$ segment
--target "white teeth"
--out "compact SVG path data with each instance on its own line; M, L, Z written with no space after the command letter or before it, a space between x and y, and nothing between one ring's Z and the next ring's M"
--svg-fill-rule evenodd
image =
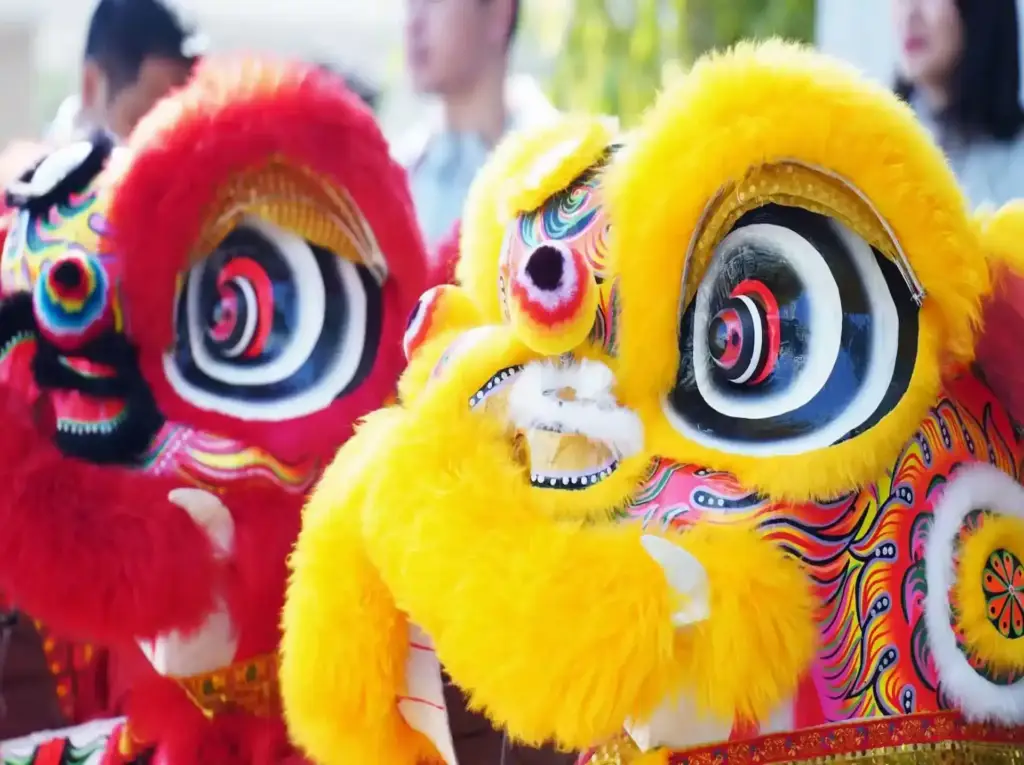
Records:
M57 427L58 431L72 435L109 435L123 422L125 416L123 413L114 419L97 423L82 423L74 421L62 420L58 420Z
M593 485L609 477L618 467L618 460L595 472L581 475L561 476L554 476L535 473L531 475L531 484L536 487L545 488L584 487Z
M581 435L593 441L603 443L620 458L630 457L641 450L643 443L643 426L638 416L629 409L617 405L612 391L613 375L609 368L597 361L558 366L549 362L533 362L525 366L512 385L508 401L509 420L522 431L532 429ZM565 388L577 393L573 400L564 399L556 393Z
M498 372L488 380L486 384L470 397L470 407L473 408L479 405L490 395L500 388L506 382L512 379L522 370L522 366L514 366Z
M31 332L21 331L12 336L0 349L0 357L4 356L11 351L12 348L21 342L31 338Z

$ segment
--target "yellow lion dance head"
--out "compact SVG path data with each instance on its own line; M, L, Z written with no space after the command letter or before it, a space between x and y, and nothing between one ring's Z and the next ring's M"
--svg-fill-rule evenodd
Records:
M986 227L973 219L941 155L905 106L843 65L794 46L770 42L707 58L665 92L637 131L624 140L599 121L580 119L508 140L481 175L467 204L458 286L428 292L410 322L401 405L373 415L340 454L307 509L287 602L282 683L292 735L320 762L454 763L440 692L440 664L491 718L519 739L593 751L593 762L666 763L712 753L727 741L764 762L853 758L869 748L891 758L940 746L1009 753L1024 721L1024 492L1018 481L1024 452L1004 408L970 366L993 263L1012 264L1016 250L1003 240L1021 214L1010 210ZM885 736L849 727L871 717L886 721Z

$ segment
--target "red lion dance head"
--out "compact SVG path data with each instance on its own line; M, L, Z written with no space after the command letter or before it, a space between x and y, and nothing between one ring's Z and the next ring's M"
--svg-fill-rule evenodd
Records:
M0 588L21 608L60 634L116 647L140 645L148 663L134 686L129 724L108 752L108 762L131 758L139 747L156 750L163 763L272 763L291 757L279 716L275 659L286 556L297 532L303 497L359 417L386 402L403 361L401 339L407 313L427 284L427 267L402 169L394 164L370 112L333 77L314 68L251 60L203 64L190 85L157 106L123 149L102 134L47 156L11 187L0 278L0 411L5 426L0 436Z

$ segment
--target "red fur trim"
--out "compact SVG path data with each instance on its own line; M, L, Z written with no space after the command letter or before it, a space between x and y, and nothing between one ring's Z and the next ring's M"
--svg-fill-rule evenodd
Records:
M983 330L977 343L976 358L988 383L1016 422L1024 424L1024 355L1020 354L1024 335L1024 279L1004 270L997 276L996 288L985 306Z
M64 457L36 427L16 395L0 387L0 484L5 488L0 495L0 587L10 595L12 601L60 634L112 644L139 637L150 637L168 629L196 627L213 605L211 583L218 582L218 570L208 538L182 509L168 502L167 495L176 484L122 468L95 465Z
M251 490L230 493L224 497L225 504L230 508L235 519L234 553L231 558L227 601L239 633L240 640L236 656L237 660L276 651L280 638L280 613L283 606L287 574L286 559L299 533L303 497L285 494L275 487L272 491Z
M220 765L280 765L296 755L288 741L284 724L279 718L258 718L250 716L222 714L209 721L174 682L154 675L136 689L129 710L132 731L142 739L159 741L157 761L169 765L194 765L198 763L216 763Z
M459 248L461 232L461 222L457 222L450 233L442 240L438 246L433 260L436 274L435 282L439 284L444 283L454 283L456 268L460 252Z
M126 167L109 210L112 235L103 247L123 256L122 296L131 336L141 350L143 370L163 410L171 419L187 422L270 448L279 456L328 455L350 434L353 420L382 404L403 364L401 341L406 317L427 284L427 264L403 170L390 159L387 145L370 111L335 78L313 67L256 60L204 62L191 84L161 103L142 121L131 138ZM276 156L313 170L348 191L371 226L392 274L385 288L385 318L381 347L372 373L358 390L329 409L288 424L245 423L213 412L198 412L177 398L164 379L160 355L174 343L173 306L178 275L184 270L220 182Z

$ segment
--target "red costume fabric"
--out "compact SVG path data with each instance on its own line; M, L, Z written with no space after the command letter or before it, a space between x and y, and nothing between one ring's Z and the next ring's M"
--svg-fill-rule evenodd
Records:
M0 483L0 591L56 633L134 654L140 645L149 662L132 680L127 725L110 741L104 762L124 764L149 751L164 765L262 765L297 760L280 718L276 658L287 555L297 533L304 496L359 417L387 401L402 363L401 337L408 313L430 279L402 169L390 161L387 146L369 111L330 74L303 66L260 60L205 62L191 83L145 117L126 148L115 148L105 136L57 151L14 184L0 276Z

